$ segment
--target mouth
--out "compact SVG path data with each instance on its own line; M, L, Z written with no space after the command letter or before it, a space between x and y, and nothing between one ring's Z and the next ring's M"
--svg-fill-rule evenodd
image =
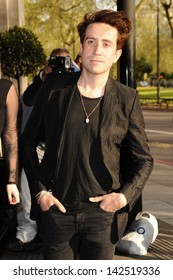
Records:
M91 59L90 62L93 63L103 63L103 61L98 59Z

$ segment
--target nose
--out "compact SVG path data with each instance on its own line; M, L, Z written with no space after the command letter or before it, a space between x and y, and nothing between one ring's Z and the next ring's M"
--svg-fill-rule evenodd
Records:
M95 42L95 43L93 51L95 54L100 54L101 53L102 47L101 42Z

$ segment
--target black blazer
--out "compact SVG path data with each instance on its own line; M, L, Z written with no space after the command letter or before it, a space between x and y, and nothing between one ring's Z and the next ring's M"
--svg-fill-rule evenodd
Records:
M145 131L144 121L138 95L135 90L109 78L107 82L106 86L101 115L101 122L100 135L102 154L104 163L112 177L113 183L110 191L122 192L126 197L129 205L119 212L119 237L122 235L127 224L128 212L132 210L136 202L140 196L144 186L153 168L153 160L151 156ZM38 98L24 132L22 135L20 144L22 151L22 155L24 168L27 175L33 201L36 195L42 188L51 189L56 197L63 203L63 201L66 190L59 192L56 188L56 174L58 174L59 165L61 161L61 155L63 144L64 128L69 109L80 73L72 73L65 77L61 76L58 80L53 76L49 76L43 84ZM36 148L43 133L45 137L46 150L40 167L37 159ZM128 147L128 158L123 157L123 162L121 156L123 147ZM130 160L130 166L126 163Z

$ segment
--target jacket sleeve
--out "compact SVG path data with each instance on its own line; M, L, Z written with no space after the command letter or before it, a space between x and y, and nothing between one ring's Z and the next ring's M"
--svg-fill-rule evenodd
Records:
M150 152L147 136L145 132L145 125L141 107L140 105L138 93L136 93L134 101L131 112L129 118L129 125L128 132L126 138L126 148L128 148L128 157L126 156L130 162L126 163L126 173L128 173L127 180L125 180L123 185L121 191L126 197L128 202L129 207L129 211L131 211L139 197L149 177L153 167L153 159Z
M22 165L24 168L28 181L30 189L31 195L32 200L35 199L35 195L41 190L45 188L39 183L39 161L36 149L40 141L43 141L44 123L44 110L45 102L44 87L42 86L40 90L36 100L34 106L27 123L21 136L19 140L19 150L20 158Z
M23 96L23 101L25 105L29 106L33 106L36 98L43 83L43 81L40 77L40 74L38 74L34 79L33 83L27 87L28 88L24 91Z

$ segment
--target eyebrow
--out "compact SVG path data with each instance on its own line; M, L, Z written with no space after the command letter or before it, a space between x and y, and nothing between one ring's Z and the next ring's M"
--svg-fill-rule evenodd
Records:
M92 39L96 40L96 38L95 37L91 37L87 36L89 37L85 37L85 40L90 39Z
M110 40L106 39L102 39L103 42L114 43ZM94 37L87 37L86 36L85 41L89 39L98 40Z

